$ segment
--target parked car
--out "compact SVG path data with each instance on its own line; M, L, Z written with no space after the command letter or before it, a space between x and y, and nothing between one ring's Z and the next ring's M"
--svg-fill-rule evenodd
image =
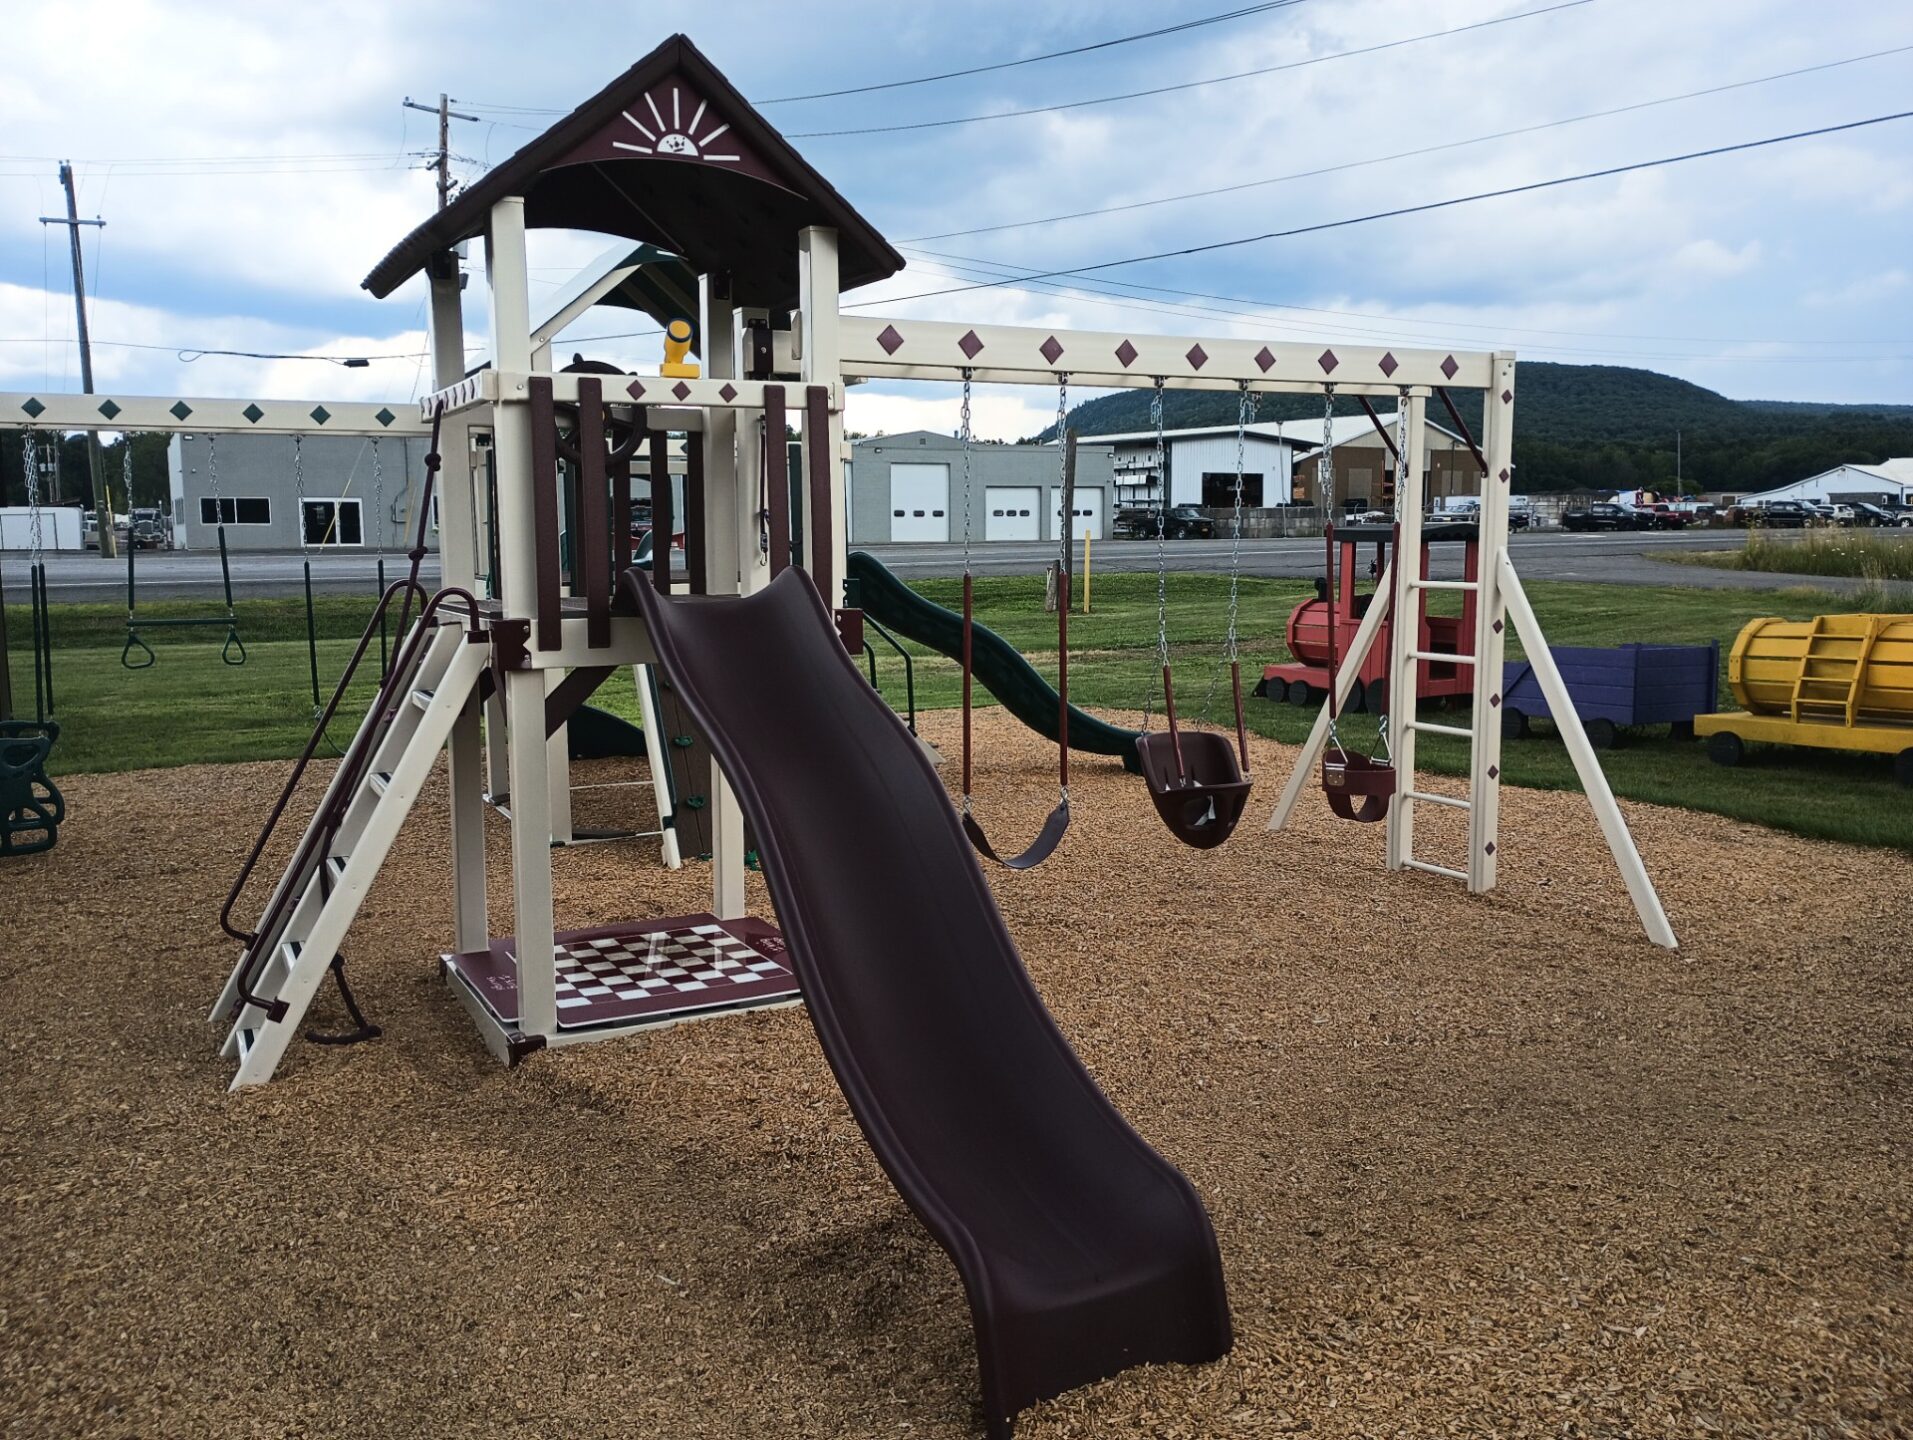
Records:
M1508 500L1508 524L1511 531L1524 531L1530 529L1535 521L1532 499L1527 496L1510 496Z
M1747 524L1752 527L1781 528L1803 528L1818 519L1817 512L1803 502L1778 500L1747 508Z
M1884 507L1866 502L1852 502L1851 507L1855 515L1854 524L1859 526L1872 528L1894 526L1897 522L1894 512Z
M1651 527L1659 529L1678 529L1685 528L1689 522L1688 517L1664 501L1647 506L1639 507L1642 513L1649 517Z
M1161 518L1163 534L1169 539L1192 538L1213 538L1216 532L1215 522L1197 507L1190 505L1172 506ZM1131 538L1152 538L1157 534L1158 512L1155 507L1132 507L1118 511L1115 520L1116 533Z
M1828 523L1844 526L1852 526L1859 523L1859 516L1854 506L1846 503L1823 503L1818 506L1822 516Z
M1586 506L1569 509L1563 516L1564 529L1577 532L1616 531L1642 528L1637 516L1630 508L1607 502L1598 502Z

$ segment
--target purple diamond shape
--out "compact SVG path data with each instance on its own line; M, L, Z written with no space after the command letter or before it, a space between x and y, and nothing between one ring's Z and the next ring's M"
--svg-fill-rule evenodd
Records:
M1258 353L1253 357L1260 370L1265 373L1275 364L1276 358L1268 346L1264 345Z
M1511 471L1504 467L1499 473L1498 477L1501 482L1505 483L1509 482Z
M1494 841L1489 841L1484 848L1484 853L1492 857L1496 852L1496 846Z
M1505 404L1511 403L1513 397L1511 390L1504 390L1501 395L1501 401Z
M1119 345L1114 353L1116 357L1125 368L1129 367L1137 357L1139 353L1130 341L1126 337Z
M1452 380L1460 368L1453 356L1449 355L1441 363L1440 368L1446 378Z
M1501 633L1504 627L1504 622L1498 618L1493 624L1492 628L1496 634Z
M681 379L672 389L672 394L681 401L687 399L691 393L690 387Z
M1318 359L1318 364L1325 373L1331 373L1340 362L1331 349L1326 349Z
M719 395L727 404L736 398L737 392L733 386L727 382L720 388Z
M1501 698L1498 693L1491 695L1490 701L1491 707L1498 707L1501 702Z
M1193 369L1200 370L1209 357L1200 344L1194 344L1187 353L1185 357Z
M1487 775L1492 779L1497 779L1500 773L1498 766L1491 765Z
M1063 354L1063 346L1052 334L1038 349L1046 361L1052 364Z
M957 342L959 347L967 357L973 359L984 346L984 342L980 339L972 328Z
M641 399L645 393L645 388L639 381L635 380L627 387L627 394L634 399Z
M1385 377L1390 377L1399 366L1392 352L1387 352L1379 363L1379 367L1382 371Z
M877 341L887 354L894 355L896 351L903 343L903 338L893 325L887 325L877 338Z

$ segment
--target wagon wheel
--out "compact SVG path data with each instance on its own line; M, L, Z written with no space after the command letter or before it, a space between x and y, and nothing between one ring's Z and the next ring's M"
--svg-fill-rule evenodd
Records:
M1708 756L1713 763L1727 767L1739 766L1745 757L1745 744L1738 735L1728 731L1719 731L1708 738Z
M1366 698L1366 687L1363 681L1359 679L1352 682L1345 701L1341 707L1345 713L1361 713L1367 709Z
M1673 721L1670 726L1670 738L1677 741L1691 741L1696 738L1693 721L1689 719Z
M1597 749L1614 749L1618 736L1617 728L1612 721L1602 718L1593 718L1585 723L1584 729L1591 746Z
M1505 707L1502 714L1502 735L1504 739L1527 739L1531 732L1529 717L1524 711L1510 707Z
M1286 697L1289 703L1301 708L1311 708L1320 702L1320 693L1306 681L1297 680L1289 683L1286 692Z
M1369 713L1380 715L1387 714L1388 679L1383 675L1368 682L1361 691L1362 708Z
M1893 762L1893 772L1896 780L1903 786L1913 789L1913 746L1896 755Z

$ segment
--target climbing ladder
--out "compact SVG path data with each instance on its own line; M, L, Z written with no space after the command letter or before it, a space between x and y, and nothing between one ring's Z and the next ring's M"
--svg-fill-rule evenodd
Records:
M1791 696L1791 717L1796 723L1805 720L1829 720L1849 725L1855 723L1860 682L1876 631L1871 616L1821 616L1814 617Z
M235 966L209 1018L215 1024L231 1022L221 1053L239 1061L231 1088L237 1089L270 1079L342 945L348 929L461 713L472 702L491 653L461 615L427 611L412 642L403 647L377 701L369 710L265 910L260 927Z

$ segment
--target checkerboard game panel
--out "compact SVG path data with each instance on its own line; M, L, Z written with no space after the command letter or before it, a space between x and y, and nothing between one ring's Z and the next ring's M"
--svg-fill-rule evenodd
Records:
M767 923L751 919L722 922L707 914L675 919L559 934L554 954L555 996L560 1029L662 1018L703 1010L736 1008L795 998L800 987L785 958L782 937ZM487 952L447 956L446 960L503 1022L512 1023L518 1014L513 939L494 940Z

